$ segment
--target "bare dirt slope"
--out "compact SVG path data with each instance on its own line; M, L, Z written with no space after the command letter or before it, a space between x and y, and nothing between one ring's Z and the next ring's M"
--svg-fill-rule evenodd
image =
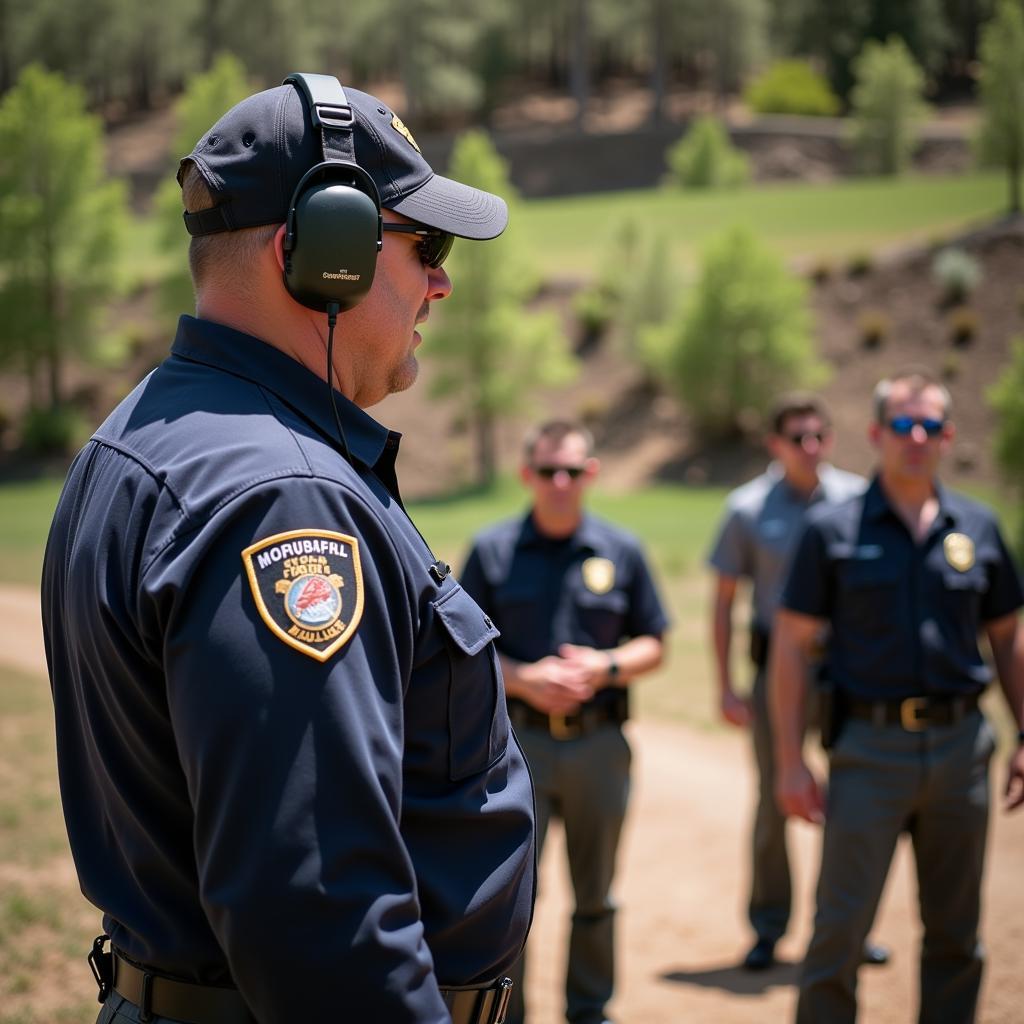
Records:
M807 939L819 837L811 827L793 826L792 836L798 882L794 932L778 948L784 963L763 975L750 975L735 968L746 941L742 904L745 887L747 822L753 797L751 761L745 737L731 731L702 732L682 725L640 719L628 726L635 757L634 799L622 853L619 881L621 964L619 994L612 1008L620 1024L757 1024L790 1020L794 1003L795 964ZM1024 855L1024 812L1011 816L995 812L986 880L985 938L990 952L980 1024L1017 1024L1024 1019L1024 888L1020 881ZM901 845L883 901L875 934L894 948L892 966L862 972L863 1024L893 1024L915 1020L915 959L919 936L910 850ZM561 1015L565 936L570 904L560 829L553 827L542 866L542 883L532 938L528 998L534 1011L530 1024L557 1024ZM0 586L0 666L44 674L36 593L28 588ZM1005 766L998 764L995 775L1001 781Z

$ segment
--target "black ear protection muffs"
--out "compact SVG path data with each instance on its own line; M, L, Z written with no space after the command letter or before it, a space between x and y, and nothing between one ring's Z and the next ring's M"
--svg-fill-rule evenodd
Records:
M329 304L336 304L340 313L352 308L366 296L373 282L377 257L382 245L382 222L379 195L373 180L355 161L353 137L354 113L338 80L332 76L298 73L289 75L282 84L292 84L302 93L314 130L319 130L324 161L310 169L299 181L289 205L284 243L284 283L294 299L313 310L327 311Z

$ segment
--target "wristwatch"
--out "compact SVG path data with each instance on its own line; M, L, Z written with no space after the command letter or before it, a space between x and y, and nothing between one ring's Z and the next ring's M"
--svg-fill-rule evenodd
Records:
M613 684L618 681L620 673L620 668L617 660L613 652L608 652L608 661L607 678L608 682Z

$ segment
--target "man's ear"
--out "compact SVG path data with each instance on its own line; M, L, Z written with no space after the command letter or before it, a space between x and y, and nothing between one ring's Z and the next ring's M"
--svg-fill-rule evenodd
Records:
M881 443L882 425L877 422L877 420L872 420L868 428L868 438L872 446L877 449L879 448Z
M286 229L286 225L280 225L273 238L273 247L279 270L283 273L285 264L285 259L283 245Z
M586 459L584 463L585 476L588 481L594 479L600 471L600 461L597 457L591 456Z

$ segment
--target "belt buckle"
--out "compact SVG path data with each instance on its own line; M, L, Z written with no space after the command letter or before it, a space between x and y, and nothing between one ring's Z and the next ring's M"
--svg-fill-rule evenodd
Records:
M926 697L909 697L900 702L900 724L906 731L915 732L924 730L929 723L927 716L928 701Z
M571 722L566 714L549 714L548 719L549 733L554 739L562 741L577 738L581 732L581 725L579 721Z
M487 1024L504 1024L510 1002L511 994L514 983L510 977L503 977L497 986L497 994L493 1011L489 1018Z

